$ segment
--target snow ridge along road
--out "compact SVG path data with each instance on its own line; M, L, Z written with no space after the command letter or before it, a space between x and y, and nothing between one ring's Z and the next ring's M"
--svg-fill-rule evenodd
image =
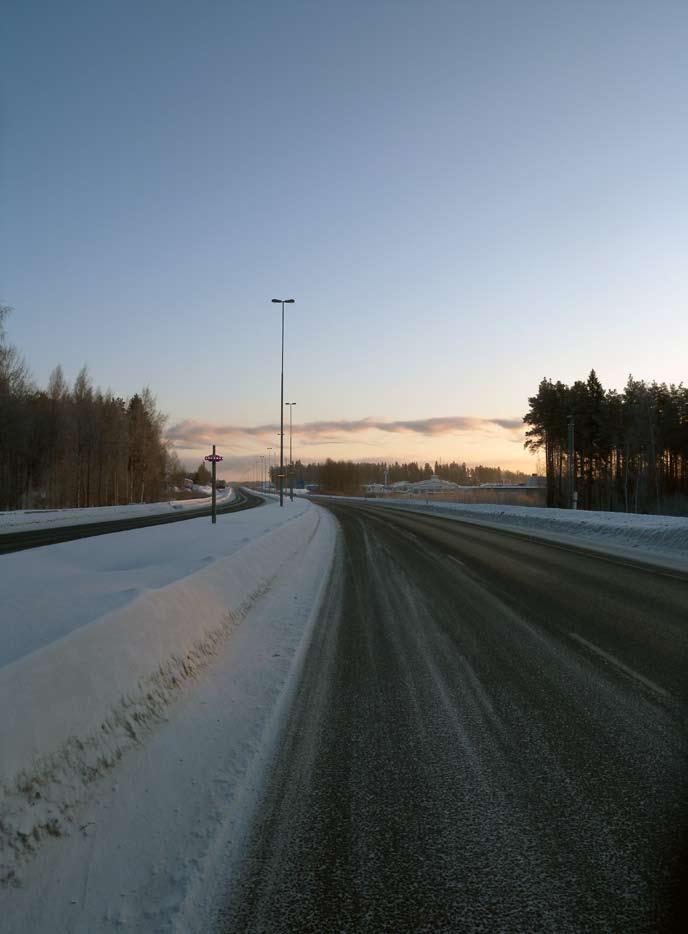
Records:
M25 623L51 613L42 591L25 592L27 578L63 581L62 599L52 599L55 638L43 626L36 649L22 652L0 667L0 706L5 716L0 742L0 874L6 885L25 876L33 900L47 880L33 877L28 858L45 853L59 859L60 836L76 833L72 819L94 795L102 795L102 775L122 769L121 760L154 737L172 709L169 705L189 691L201 671L211 672L213 663L241 642L244 630L263 631L263 640L250 645L254 664L287 637L270 629L262 617L265 605L286 574L301 582L304 597L295 596L300 612L290 605L284 613L292 622L286 631L295 646L312 610L316 582L327 575L334 545L333 521L317 507L303 501L280 508L275 505L219 517L216 527L203 519L99 537L97 550L89 539L5 556L0 563L4 595L3 635L17 628L17 639L26 642ZM16 930L55 931L53 905L41 905L38 897L35 923L24 925L18 913ZM80 625L71 629L69 589L75 599L87 592ZM271 693L287 673L280 668L266 687L265 710L274 699ZM113 592L119 588L123 604L111 610ZM126 851L135 863L138 840ZM299 575L293 572L308 554L308 563ZM92 922L85 930L101 929Z

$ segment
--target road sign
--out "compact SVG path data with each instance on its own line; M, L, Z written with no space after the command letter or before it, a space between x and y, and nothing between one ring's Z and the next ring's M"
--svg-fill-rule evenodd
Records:
M212 462L212 506L211 510L212 522L214 525L216 522L216 463L223 460L222 456L216 453L216 446L212 445L212 454L206 455L204 459L206 461Z

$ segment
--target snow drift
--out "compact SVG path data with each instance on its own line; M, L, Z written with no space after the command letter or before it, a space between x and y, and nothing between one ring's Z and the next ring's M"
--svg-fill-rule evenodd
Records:
M235 547L233 554L160 587L141 591L131 602L0 668L0 708L5 716L0 742L0 878L11 882L19 859L36 848L45 834L59 835L62 818L82 798L88 783L113 766L163 713L188 679L193 678L209 663L233 629L239 625L287 563L293 560L321 531L321 511L301 501L282 510L273 505L228 517L216 527ZM57 545L12 557L26 561L68 546ZM159 528L116 534L124 549L129 535L159 532ZM322 569L328 567L333 546L323 548ZM203 533L212 526L199 518L181 526L203 523Z

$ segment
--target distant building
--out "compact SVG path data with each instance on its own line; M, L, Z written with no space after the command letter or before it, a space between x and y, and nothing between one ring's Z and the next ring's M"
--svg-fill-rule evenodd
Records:
M372 496L379 495L377 496L382 496L386 489L385 485L381 483L370 483L364 485L365 495Z
M444 480L439 477L434 473L429 479L424 480L408 485L408 491L415 493L441 493L459 490L459 485L453 482Z
M392 484L374 482L363 485L364 495L368 497L426 497L431 496L437 501L446 501L468 503L510 503L514 505L545 505L541 502L546 486L546 478L533 475L521 483L506 483L502 481L475 485L461 485L441 478L434 473L430 478L413 483L405 481L398 481Z
M409 481L405 481L397 481L392 484L387 488L394 492L404 492L410 489L411 485Z
M525 482L519 483L507 483L502 481L489 483L484 483L480 484L480 489L513 489L536 488L542 488L546 487L546 478L533 474Z

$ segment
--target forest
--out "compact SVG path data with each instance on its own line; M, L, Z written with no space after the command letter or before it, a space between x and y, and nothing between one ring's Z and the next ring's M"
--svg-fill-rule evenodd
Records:
M574 417L573 469L579 508L615 511L685 515L688 511L688 389L681 384L649 383L629 377L623 392L604 388L593 369L585 381L576 381L571 386L544 378L540 383L537 394L529 399L529 410L523 419L527 426L525 448L533 452L543 451L546 468L548 506L568 505L568 416Z
M155 399L147 387L127 400L94 387L85 367L71 386L67 384L60 365L53 370L46 390L36 386L20 353L6 340L5 322L11 309L0 305L0 509L112 505L159 500L183 473L176 454L170 451L163 437L164 417L157 409Z
M386 473L389 484L399 481L416 482L429 478L434 474L443 479L463 485L478 485L482 483L524 483L528 478L528 474L516 471L504 470L500 467L468 466L464 463L435 461L434 466L427 462L422 465L415 461L406 463L392 462L359 462L328 459L323 463L312 463L304 464L298 459L294 465L294 480L309 483L318 483L324 492L360 494L362 486L369 483L383 483ZM278 483L279 469L275 467L271 472L274 485Z

